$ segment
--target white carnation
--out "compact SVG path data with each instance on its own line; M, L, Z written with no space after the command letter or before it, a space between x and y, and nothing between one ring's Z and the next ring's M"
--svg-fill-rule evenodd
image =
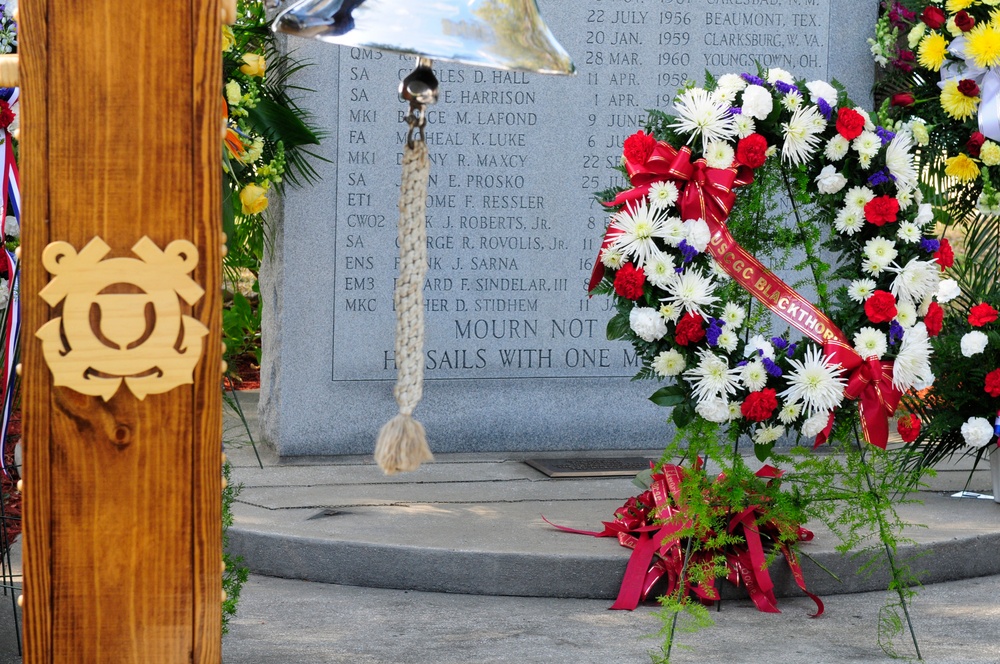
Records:
M815 179L819 192L826 194L835 194L842 190L848 180L832 165L826 165Z
M756 85L750 85L743 91L742 108L742 114L760 120L766 119L773 109L773 99L770 92L762 86Z
M973 417L968 420L962 425L961 430L964 439L967 445L974 448L982 448L992 440L994 434L993 427L985 418L979 417Z
M960 344L962 354L966 357L972 357L983 352L988 344L988 338L986 334L978 330L974 330L963 335Z
M695 408L696 413L710 422L723 423L729 421L730 409L730 405L727 400L719 397L713 397L698 403Z
M791 73L780 68L769 68L767 75L767 82L772 84L772 85L779 81L790 85L794 85L794 78Z
M774 346L761 335L755 335L749 339L745 348L745 356L759 356L774 360L775 355ZM757 353L758 349L761 353Z
M9 237L15 238L15 239L20 237L20 226L16 217L9 215L6 218L4 228L4 234Z
M685 220L683 224L687 242L700 253L705 251L711 238L711 232L706 222L702 219Z
M821 411L812 415L803 422L801 429L802 435L807 438L813 438L820 434L827 426L829 419L830 412Z
M838 99L838 92L834 87L825 81L820 80L817 80L806 83L806 87L809 92L813 102L818 104L818 100L823 99L830 107L835 107Z
M918 208L918 212L914 220L914 223L922 227L924 226L933 220L933 207L929 204L920 204Z
M962 292L957 282L953 279L945 279L940 282L936 296L937 301L942 304L949 302L959 296Z
M657 310L649 307L636 307L630 312L629 319L631 329L641 338L647 342L652 342L660 339L667 334L667 328L666 323Z

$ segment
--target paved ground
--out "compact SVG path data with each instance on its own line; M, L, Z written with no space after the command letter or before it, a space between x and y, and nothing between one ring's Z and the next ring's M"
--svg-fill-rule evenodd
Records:
M245 588L238 616L224 642L225 664L466 664L499 662L588 664L649 663L647 652L658 647L657 639L644 638L660 629L653 607L642 607L634 612L609 611L604 600L495 597L362 588L253 576ZM890 662L876 643L875 623L886 593L866 593L828 597L826 615L815 620L807 617L812 602L798 598L782 600L783 614L760 614L746 601L724 602L721 613L712 613L717 624L694 635L683 635L681 643L692 648L675 650L673 664L829 664ZM924 659L931 664L997 664L1000 660L1000 575L923 587L911 612ZM907 633L895 638L902 655L914 653Z

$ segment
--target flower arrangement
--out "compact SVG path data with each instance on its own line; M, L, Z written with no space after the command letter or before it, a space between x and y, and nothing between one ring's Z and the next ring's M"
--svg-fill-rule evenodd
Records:
M703 88L691 87L678 94L675 117L653 112L649 133L641 130L624 141L623 167L631 187L601 193L613 210L591 282L591 291L612 295L617 312L608 325L609 337L630 340L644 364L639 376L674 381L651 397L656 403L673 407L672 419L681 428L697 418L726 425L750 437L763 460L780 437L793 433L822 442L834 433L833 422L854 423L859 407L866 440L884 449L890 418L904 392L931 385L929 333L922 319L932 309L939 285L941 244L928 234L933 212L921 200L914 159L915 125L881 126L829 83L795 81L788 72L773 68L765 74L727 74ZM819 302L816 306L770 272L751 251L765 226L754 224L741 228L734 223L741 206L777 179L792 196L797 227L789 233L792 241L804 245ZM772 336L769 313L795 328ZM835 268L820 259L820 247L839 256ZM759 200L748 208L759 210L767 206Z
M877 25L875 38L870 40L872 53L883 72L875 91L887 101L890 117L910 121L917 116L935 129L923 156L933 183L951 195L944 200L959 219L975 208L990 214L1000 211L1000 198L990 177L990 169L1000 165L1000 120L995 111L1000 91L1000 73L995 69L1000 63L1000 17L993 3L980 0L949 0L945 2L927 2L923 0L894 1L885 3Z

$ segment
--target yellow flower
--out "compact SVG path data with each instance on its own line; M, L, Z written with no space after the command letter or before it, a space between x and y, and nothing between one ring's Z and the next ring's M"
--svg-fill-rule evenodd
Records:
M235 45L235 37L231 27L227 25L222 25L222 52L229 52Z
M266 69L266 62L264 57L258 54L252 53L247 53L242 56L242 59L245 64L240 67L241 72L248 76L255 77L264 77Z
M921 66L932 71L939 71L944 61L946 55L948 43L944 36L939 33L933 32L924 37L920 42L918 50L918 60Z
M946 165L945 174L950 177L954 177L961 181L965 182L972 181L978 178L980 171L978 166L975 161L964 154L960 154L946 160Z
M973 58L976 65L982 68L988 68L1000 65L1000 30L991 23L985 23L976 26L966 34L966 53Z
M929 132L925 123L921 121L913 121L911 124L911 131L918 144L919 145L924 146L929 143Z
M956 13L969 7L974 3L974 0L947 0L946 7L947 11L951 14Z
M927 25L922 21L918 21L909 32L907 37L909 49L914 50L926 33Z
M944 84L941 94L940 99L942 107L948 115L955 119L963 121L973 116L977 111L980 100L980 96L972 97L968 97L959 90L957 81L951 80Z
M982 145L980 153L980 158L985 166L995 166L1000 165L1000 145L987 139Z
M225 84L224 88L227 102L232 106L238 106L242 98L242 92L239 83L234 80L230 80Z
M242 206L242 214L247 215L259 214L264 211L268 206L268 201L265 189L257 184L252 183L246 185L242 190L239 195Z

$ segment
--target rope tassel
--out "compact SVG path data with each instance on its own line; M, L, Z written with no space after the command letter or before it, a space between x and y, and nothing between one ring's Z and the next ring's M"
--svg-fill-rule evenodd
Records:
M426 142L414 140L404 148L402 179L399 207L400 274L395 287L394 298L397 319L396 324L395 355L398 372L394 393L400 412L381 428L373 457L386 475L416 470L423 462L433 460L423 426L413 418L413 411L421 399L424 365L423 349L424 321L423 285L427 269L426 226L426 199L430 166Z

